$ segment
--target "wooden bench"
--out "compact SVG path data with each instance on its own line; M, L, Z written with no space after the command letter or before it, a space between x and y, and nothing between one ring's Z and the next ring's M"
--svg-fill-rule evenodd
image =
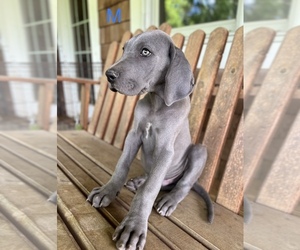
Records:
M206 34L200 29L191 34L185 48L185 54L195 73L196 85L191 98L192 107L190 116L191 131L194 143L201 142L207 146L209 154L207 165L199 181L209 192L214 201L215 211L215 222L210 226L206 221L205 204L197 194L192 191L169 218L162 217L153 211L149 219L146 249L242 249L243 243L243 230L242 205L243 196L242 141L241 132L236 136L236 128L242 114L243 48L243 28L238 29L235 34L225 68L220 74L219 67L228 36L227 30L220 27L210 34L201 69L198 73L196 69ZM114 249L115 245L111 238L114 229L127 213L134 194L124 187L117 199L109 207L96 210L89 203L85 202L87 194L95 187L104 184L108 181L121 154L125 138L132 125L132 118L134 107L139 97L129 97L112 92L107 89L106 77L102 76L99 95L95 107L94 113L86 131L59 131L58 136L58 212L59 216L58 249L66 249L72 247L87 249ZM103 72L121 56L123 44L133 35L129 32L125 32L120 43L113 42L110 46ZM128 179L142 173L141 162L137 158L133 163ZM177 34L172 37L177 47L182 48L184 41L184 35ZM165 24L159 27L167 33L171 31L171 27ZM214 84L221 77L219 84ZM139 29L135 34L143 32ZM221 178L228 174L229 178ZM232 143L234 148L230 150Z
M300 27L298 26L287 32L271 65L268 70L260 70L262 63L275 36L275 31L263 28L251 32L246 36L245 41L245 101L244 142L245 147L244 162L244 179L246 191L246 196L250 199L253 212L253 219L245 228L245 245L247 249L299 249L300 243L299 219L300 211L300 167L299 163L300 157L300 114L299 110L300 104L299 86L300 82L300 63L299 59L300 53L298 42L300 38ZM253 57L258 58L253 61Z
M205 170L199 181L208 191L215 202L216 218L212 226L205 223L205 207L201 199L192 191L170 218L161 218L154 210L149 219L149 233L146 249L242 249L244 232L245 240L244 244L247 249L297 249L300 235L298 230L300 209L299 202L299 126L299 104L300 100L299 83L300 68L298 43L300 36L300 27L296 27L287 33L271 66L268 70L261 69L265 59L272 51L271 47L276 34L273 30L262 28L249 32L245 38L245 54L243 58L243 33L242 28L236 31L224 71L219 69L220 63L228 35L226 30L219 28L210 34L201 69L197 73L196 66L203 43L205 35L202 31L196 31L190 36L186 46L185 53L195 73L196 86L191 98L192 107L189 119L193 142L201 142L208 147L209 157ZM60 132L58 137L59 183L59 212L61 229L58 234L58 245L62 249L72 245L88 248L114 248L114 244L110 239L114 229L128 211L133 194L124 188L116 201L107 208L96 210L84 202L86 196L93 187L105 184L109 179L121 152L126 135L131 128L133 109L139 97L127 97L108 91L106 79L101 78L101 88L92 119L86 131ZM123 43L131 37L131 33L126 31L120 44L115 42L111 44L104 70L120 57ZM252 219L243 232L242 207L244 187L253 211ZM140 161L135 159L129 177L133 177L141 173ZM183 45L185 39L180 33L172 37L174 42L180 49ZM170 27L164 25L159 28L170 34ZM242 90L243 67L245 68L244 79L244 89ZM245 113L243 115L243 99L245 95ZM93 224L85 225L93 219Z

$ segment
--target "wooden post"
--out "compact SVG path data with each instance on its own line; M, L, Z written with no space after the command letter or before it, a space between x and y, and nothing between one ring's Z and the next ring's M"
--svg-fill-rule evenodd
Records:
M84 86L81 87L81 98L82 96L81 102L81 106L80 123L81 125L84 130L87 130L88 122L88 112L90 96L90 92L91 84L89 83L85 83Z
M53 100L53 95L54 85L51 83L46 83L44 84L39 86L39 103L38 114L38 118L37 122L39 126L45 130L49 130L50 116L52 100Z

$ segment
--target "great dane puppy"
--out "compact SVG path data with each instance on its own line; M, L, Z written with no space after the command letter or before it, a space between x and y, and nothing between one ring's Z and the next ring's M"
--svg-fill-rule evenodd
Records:
M118 162L114 173L107 184L93 189L88 198L94 207L106 207L113 201L125 183L130 166L140 147L142 152L142 164L145 171L144 175L128 181L126 185L129 189L136 192L129 213L116 229L112 239L117 241L116 245L118 249L143 249L146 239L148 218L154 205L158 213L164 216L169 216L193 187L204 199L208 208L208 220L211 224L213 217L213 206L209 196L203 188L195 183L201 174L207 160L207 150L202 144L192 145L189 127L188 116L190 109L190 101L189 94L193 91L194 81L190 66L182 51L175 46L169 36L162 31L156 30L142 33L129 40L124 46L124 53L120 60L113 65L105 72L109 83L109 88L113 91L126 95L140 95L147 92L144 98L137 103L134 114L134 126L126 138L123 152ZM160 189L172 190L154 202Z

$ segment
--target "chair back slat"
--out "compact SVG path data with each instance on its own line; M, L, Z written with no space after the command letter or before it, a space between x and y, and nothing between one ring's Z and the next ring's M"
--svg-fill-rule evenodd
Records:
M262 64L271 45L275 35L275 31L271 29L267 28L259 28L249 32L245 37L245 49L244 64L245 68L244 77L244 96L248 95L253 82L254 78L257 74Z
M104 74L101 78L100 83L100 89L98 94L97 101L96 101L93 113L92 118L87 131L92 134L94 134L96 130L101 112L107 89L107 80L105 75ZM104 72L114 63L116 58L117 52L119 48L119 43L117 42L112 42L109 47L109 49L106 61L104 67Z
M245 155L244 166L245 186L247 186L254 172L259 165L266 150L278 127L280 121L288 105L297 86L300 75L300 52L299 48L300 32L300 26L299 26L288 31L270 68L267 73L257 94L245 118L245 126L244 130L245 144Z
M239 212L242 204L244 195L243 166L244 145L243 136L243 115L240 119L238 128L231 151L221 182L218 192L216 202L221 205L236 213Z
M208 157L206 165L200 178L200 183L206 190L210 190L220 161L222 149L223 149L230 127L231 122L239 96L241 90L243 78L243 27L240 27L235 33L228 59L222 76L220 85L209 119L204 136L203 143L208 148Z
M230 153L217 195L217 202L227 208L236 213L240 211L242 205L244 193L243 171L244 149L243 133L244 127L243 116L241 116L238 128ZM250 88L267 54L273 40L275 33L273 30L266 28L258 28L246 34L245 38L244 55L244 96L249 95Z
M184 42L185 38L182 34L178 33L177 33L173 35L172 38L173 42L175 45L177 47L181 49L182 49Z
M297 205L300 197L300 150L300 145L299 141L300 135L300 113L298 109L298 113L283 145L274 164L269 172L267 177L264 182L257 199L257 202L265 205L279 210L288 213L292 213Z
M149 26L146 30L146 31L157 30L158 28L154 25Z
M115 97L116 97L116 93L109 90L107 90L106 93L104 101L102 110L100 115L98 124L95 135L99 138L103 140L107 126L113 105ZM127 31L128 32L125 32L120 43L120 45L117 54L116 61L118 61L121 57L123 51L123 47L126 41L128 41L132 36L131 32ZM123 98L122 96L121 99Z
M167 23L162 23L159 27L159 29L163 31L169 35L170 35L172 29L171 25L170 25Z
M135 106L139 98L139 96L127 96L125 101L124 108L119 121L119 125L117 129L115 139L114 137L113 145L119 149L123 149L124 144L126 136L128 133L130 129L132 122Z
M205 37L205 33L201 30L196 30L189 36L185 50L185 55L190 64L192 71L194 72L196 68L198 61L200 53L201 52Z
M201 133L207 111L208 102L211 98L212 93L214 86L215 79L216 79L223 52L225 47L228 35L228 31L223 28L216 28L210 35L206 50L204 55L203 62L200 69L199 73L196 79L196 84L193 93L191 101L191 110L189 116L190 127L192 139L193 144L199 142L200 133Z

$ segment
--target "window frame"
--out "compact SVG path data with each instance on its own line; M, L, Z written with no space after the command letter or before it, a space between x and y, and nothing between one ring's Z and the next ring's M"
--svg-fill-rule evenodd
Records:
M131 25L131 32L135 32L139 28L143 29L143 30L147 29L150 25L154 25L158 27L160 25L159 16L159 0L154 0L150 1L144 0L130 0L130 9L131 17L130 15ZM238 28L243 25L243 0L239 0L238 3L237 14L237 18L229 20L218 21L181 27L177 28L172 28L171 32L171 36L177 33L180 33L187 37L194 31L197 29L201 29L209 33L216 28L221 26L233 32Z
M239 0L238 3L237 14L236 19L227 20L225 21L218 21L201 24L187 26L176 28L172 28L171 35L173 35L176 33L181 33L188 37L191 33L197 29L205 30L206 33L209 33L216 28L221 26L229 30L229 32L234 32L236 29L245 24L245 33L249 32L249 31L259 27L268 27L273 29L276 31L285 31L295 26L300 24L300 14L296 11L300 9L300 1L292 0L289 15L287 19L263 21L248 22L244 23L244 0ZM150 1L146 0L130 0L130 9L131 17L130 15L131 25L131 32L135 32L139 28L145 30L151 25L159 26L159 0L154 0Z

